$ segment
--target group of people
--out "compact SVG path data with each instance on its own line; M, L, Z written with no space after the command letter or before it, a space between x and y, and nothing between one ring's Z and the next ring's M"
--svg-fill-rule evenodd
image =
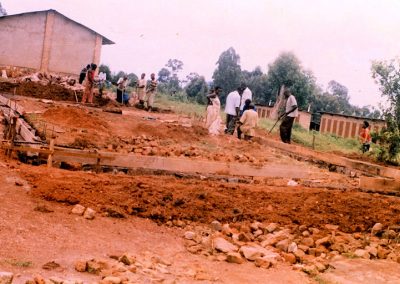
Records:
M85 87L82 98L82 102L84 105L87 101L89 104L93 104L93 93L95 82L95 72L97 68L97 65L93 63L90 63L92 64L88 64L85 68L83 68L80 74L79 81L80 84L84 84Z
M233 135L236 129L238 138L241 139L243 134L244 140L250 140L253 136L258 123L258 115L255 107L252 103L252 93L248 87L244 84L241 84L236 90L229 93L226 99L225 109L226 117L226 126L225 133L228 134ZM219 129L221 121L220 114L220 108L221 104L218 96L222 90L219 86L216 86L207 96L208 101L207 108L206 127L209 131L210 134L219 134Z
M149 111L153 110L154 100L157 89L157 81L154 73L151 74L151 79L148 83L145 78L146 74L142 73L140 79L136 83L136 93L138 101L138 107L146 109ZM117 82L117 101L123 104L127 104L130 98L128 93L126 91L129 81L127 76L119 78Z
M256 106L252 103L252 92L243 82L236 90L229 93L227 97L225 106L226 120L225 134L232 135L236 132L239 139L251 140L255 133L255 129L258 124L258 114L256 110ZM282 120L280 127L280 134L281 140L285 143L290 143L293 123L298 114L298 109L296 100L289 90L287 90L283 93L286 100L285 110L283 114L278 118ZM206 121L206 128L208 128L210 134L219 134L219 127L221 122L220 113L220 106L221 104L218 96L221 91L221 87L215 87L207 96L208 101Z
M95 83L97 83L99 87L99 92L101 96L102 94L103 87L106 80L106 74L101 72L96 78L95 75L97 65L93 63L89 64L81 70L79 78L79 83L84 85L85 88L83 93L82 100L83 104L87 103L92 104L93 102L93 94ZM157 90L157 81L154 73L151 74L151 79L148 83L145 78L146 74L142 73L140 79L136 83L136 91L135 93L138 99L138 106L149 111L153 110L154 100ZM124 76L119 78L115 84L117 88L117 95L116 99L118 103L124 104L128 104L130 97L128 93L127 94L127 89L129 82L128 76Z

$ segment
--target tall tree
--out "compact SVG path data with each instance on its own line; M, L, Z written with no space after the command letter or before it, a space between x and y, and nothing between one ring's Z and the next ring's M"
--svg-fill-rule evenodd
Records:
M178 74L183 68L183 62L177 59L169 59L166 65L165 66L170 69L172 74Z
M396 58L388 61L373 61L371 69L373 78L378 85L380 90L383 97L388 99L389 106L384 110L392 116L399 127L400 127L400 59Z
M278 93L280 86L284 85L292 91L295 95L300 108L307 108L308 100L315 91L316 87L316 80L311 71L305 70L303 69L299 60L292 52L285 52L280 54L278 58L273 63L268 65L268 85L275 96Z
M203 104L207 103L206 102L206 96L208 91L208 87L204 77L199 75L195 76L195 74L191 73L192 74L191 79L188 84L185 88L185 91L188 97L193 99L197 102Z
M225 51L220 55L218 60L216 64L218 65L212 76L214 86L219 86L222 88L222 92L220 94L221 102L225 104L225 99L227 94L232 91L237 89L240 84L242 80L242 75L240 63L240 57L231 46L229 49Z
M166 68L162 68L158 73L158 81L161 83L168 83L170 79L171 75L171 72Z

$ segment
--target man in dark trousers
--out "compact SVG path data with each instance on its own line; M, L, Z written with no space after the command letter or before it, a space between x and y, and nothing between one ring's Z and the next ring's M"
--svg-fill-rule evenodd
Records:
M280 135L282 142L290 144L291 142L291 136L293 123L295 119L298 115L298 109L297 102L295 98L288 89L284 92L284 96L286 100L285 113L283 114L283 118L282 122L280 126Z

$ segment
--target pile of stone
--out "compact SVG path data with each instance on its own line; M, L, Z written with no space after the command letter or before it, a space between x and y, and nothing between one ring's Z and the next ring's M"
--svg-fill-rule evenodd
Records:
M31 279L26 281L25 284L82 284L85 282L84 281L77 279L73 280L69 279L65 279L58 277L54 277L54 276L47 279L41 276L42 275L38 275Z
M378 223L372 228L371 233L364 234L358 233L349 234L339 231L339 226L327 224L324 229L303 226L283 227L275 223L266 224L258 222L254 222L248 225L242 224L223 224L214 220L209 228L198 226L187 226L184 236L186 249L191 253L204 255L214 260L236 263L252 262L258 267L267 268L275 266L278 262L282 261L292 264L296 268L310 274L322 272L329 268L329 261L341 257L356 257L370 259L385 259L400 262L400 244L398 244L400 227L392 227L384 230L382 225Z
M148 252L143 255L137 256L129 253L125 253L119 256L111 255L106 259L79 260L75 262L75 270L79 272L98 275L101 279L98 283L103 284L136 283L176 283L177 280L191 282L194 280L215 280L200 268L195 269L186 267L175 267L171 261Z
M55 73L39 72L32 73L32 70L26 69L20 69L16 70L10 69L8 70L2 70L2 81L8 81L16 84L26 82L32 82L37 83L43 86L54 85L58 85L64 87L65 89L69 89L75 91L81 91L85 88L80 84L78 83L76 77L67 76L63 76Z
M186 157L203 159L228 162L250 163L261 167L265 161L264 159L260 160L248 154L215 153L211 153L206 149L202 149L195 146L183 146L171 139L166 139L162 140L157 137L143 135L138 136L134 136L127 138L119 138L118 142L111 143L107 146L107 150L109 151L125 153L133 153L148 156L181 157Z
M16 78L16 82L34 82L44 86L55 84L62 86L67 89L78 91L80 91L84 89L84 87L77 82L76 78L75 78L68 76L62 76L58 74L54 74L43 72L39 72L35 73L20 77Z

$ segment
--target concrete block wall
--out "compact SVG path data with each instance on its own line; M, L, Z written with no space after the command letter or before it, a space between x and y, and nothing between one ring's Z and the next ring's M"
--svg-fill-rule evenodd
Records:
M67 18L53 10L19 14L0 18L0 66L27 68L37 71L61 73L67 75L79 75L81 69L89 63L95 63L99 66L100 60L103 37L87 28Z
M299 115L295 120L295 122L299 124L304 128L308 130L310 128L311 118L311 113L305 112L303 111L299 111ZM264 106L256 105L259 118L263 118L274 119L273 111L273 107Z
M370 120L363 118L331 114L322 114L321 118L320 131L322 133L327 133L346 138L357 138L361 132L364 120L366 120L370 123L371 131L376 132L380 131L382 128L386 126L386 122L381 120Z

